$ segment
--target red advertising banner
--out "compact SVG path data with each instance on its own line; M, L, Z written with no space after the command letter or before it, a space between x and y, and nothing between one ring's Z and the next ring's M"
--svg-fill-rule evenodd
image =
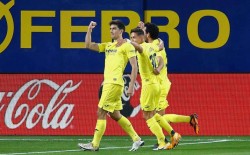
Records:
M0 127L2 135L92 135L94 131L96 120L97 105L99 100L98 93L102 83L103 78L103 74L1 74L0 79ZM200 135L250 135L250 117L249 113L250 109L250 74L169 74L172 85L168 98L170 106L166 110L167 113L189 115L195 112L199 115ZM130 119L136 131L141 135L151 135L142 116L139 104L140 91L141 87L139 77L135 86L136 89L135 94L131 99L123 95L122 98L124 107L123 114ZM126 135L116 122L108 117L107 129L105 135ZM186 123L172 124L175 130L183 135L194 135L193 129ZM126 90L126 86L130 76L124 76L125 86L124 92Z

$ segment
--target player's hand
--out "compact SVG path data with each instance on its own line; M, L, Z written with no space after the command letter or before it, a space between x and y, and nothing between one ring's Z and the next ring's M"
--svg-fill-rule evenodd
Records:
M91 21L88 27L89 30L93 30L91 29L96 28L94 27L98 24L96 22L92 21Z
M142 29L144 29L144 24L141 20L138 24L138 27Z
M156 67L153 71L153 72L155 75L159 75L160 73L159 69L157 68Z
M131 40L127 38L124 39L124 40L129 43L131 43Z
M134 87L129 86L128 91L127 89L127 94L126 95L131 97L132 96L134 95Z
M146 34L146 28L143 22L141 20L138 24L138 27L144 31L144 34Z

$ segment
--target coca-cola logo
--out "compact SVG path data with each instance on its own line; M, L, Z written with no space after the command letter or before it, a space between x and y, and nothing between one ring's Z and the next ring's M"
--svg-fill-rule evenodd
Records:
M4 122L6 126L10 129L15 129L25 124L27 129L31 129L38 125L39 121L42 128L45 129L51 128L56 130L58 128L63 129L69 126L72 121L73 121L74 117L72 114L74 107L74 103L64 103L67 96L74 91L79 87L82 81L81 81L74 85L72 80L66 80L63 84L59 85L51 80L45 79L40 80L36 79L29 81L22 86L15 92L0 92L0 114L4 113ZM44 87L49 87L52 94L50 98L46 99L49 103L43 103L38 96L41 95L41 89ZM1 103L5 98L9 98L9 103ZM35 102L35 106L31 107L28 102ZM20 103L20 101L21 100L24 102Z

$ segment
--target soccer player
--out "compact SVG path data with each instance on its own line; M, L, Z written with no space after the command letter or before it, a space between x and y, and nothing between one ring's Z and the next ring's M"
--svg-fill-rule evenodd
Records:
M157 79L157 77L154 73L156 69L160 71L163 66L163 62L161 60L158 65L157 58L161 58L160 53L158 52L159 55L155 52L160 50L159 47L155 45L150 43L146 43L144 39L144 34L143 30L139 28L131 29L130 37L131 39L131 43L135 48L138 51L137 55L140 75L142 80L142 86L140 100L141 106L143 113L144 118L150 130L157 138L159 146L153 150L171 149L178 144L181 137L178 133L174 131L167 121L160 115L155 112L158 103L160 92L160 86ZM165 129L172 137L172 143L165 143L165 137L161 128L161 127ZM158 125L157 120L161 120Z
M165 119L167 121L172 123L176 123L183 122L190 123L190 124L194 129L194 131L197 135L199 131L198 120L198 115L196 114L195 113L189 116L172 114L165 114L165 110L169 105L167 99L168 93L170 89L171 85L171 83L168 78L167 73L167 57L165 49L164 49L160 51L160 52L163 57L164 63L163 69L159 72L158 71L159 76L158 77L160 84L161 90L159 102L156 110L158 114L162 115ZM145 32L145 38L147 42L152 43L156 45L159 45L160 42L158 38L159 33L159 29L155 24L151 23L146 23L145 26L143 22L140 22L138 26L144 30Z
M122 95L124 83L122 76L125 68L129 60L132 67L131 75L131 79L127 93L128 97L132 95L134 90L134 86L135 80L137 76L137 64L135 48L130 44L124 41L122 35L125 30L124 24L119 20L114 20L109 23L110 25L110 29L111 37L115 42L99 43L93 43L91 40L91 33L97 24L95 22L91 21L89 25L87 33L85 37L86 47L91 50L99 52L105 52L105 62L104 77L103 90L98 106L97 121L95 129L94 136L92 142L87 144L79 143L78 145L81 149L85 150L94 151L98 151L101 139L106 129L106 118L108 113L113 120L117 121L117 122L128 135L132 138L133 142L132 149L131 147L130 151L136 151L139 147L143 145L144 143L138 135L129 120L120 113L122 109L121 95Z

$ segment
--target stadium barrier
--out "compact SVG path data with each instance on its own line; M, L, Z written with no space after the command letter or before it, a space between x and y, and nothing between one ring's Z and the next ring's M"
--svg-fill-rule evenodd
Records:
M1 135L92 135L95 127L98 98L98 93L100 90L103 78L103 74L1 74L0 79L0 119ZM167 113L171 113L189 115L195 112L199 115L200 135L250 135L250 117L249 113L250 107L250 74L169 74L172 84L168 99L170 105L167 109ZM140 135L151 135L142 116L139 104L140 91L141 87L140 77L138 76L135 86L136 90L134 96L129 99L124 93L122 97L124 107L123 114L130 119L136 130ZM126 135L114 120L112 120L108 117L107 129L105 135ZM186 123L173 124L174 129L184 135L194 135L193 129ZM125 89L129 81L129 76L124 75Z

